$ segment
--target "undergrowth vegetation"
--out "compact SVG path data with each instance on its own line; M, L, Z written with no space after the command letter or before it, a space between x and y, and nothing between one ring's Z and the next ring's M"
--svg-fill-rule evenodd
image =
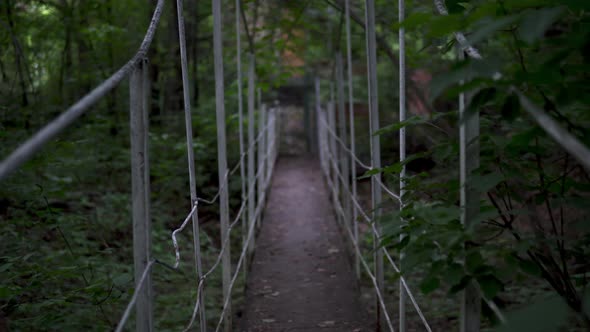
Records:
M379 170L392 188L397 187L402 166L407 166L405 205L401 211L395 202L386 202L381 220L385 234L380 243L401 259L402 274L408 279L437 330L456 328L460 291L473 282L483 293L484 326L514 331L588 330L590 326L590 295L588 285L590 238L589 202L590 178L585 168L540 128L523 107L521 97L525 95L585 145L590 146L590 69L590 2L579 0L445 0L449 16L436 14L431 0L406 0L407 18L401 24L397 22L397 2L376 0L379 59L378 68L383 168ZM127 82L123 84L0 185L0 329L19 331L53 330L68 331L113 329L133 291L132 230L130 211L130 175ZM75 0L7 0L0 2L0 154L2 158L126 62L140 43L155 1ZM173 265L174 253L169 233L183 221L190 208L175 2L167 0L162 21L149 54L151 83L150 142L154 257ZM331 78L334 51L344 48L342 1L271 1L245 0L243 51L255 50L258 82L265 96L275 93L274 88L317 75ZM185 0L197 183L200 197L209 198L217 193L217 162L210 2ZM156 331L183 330L191 316L197 285L193 264L191 232L188 228L179 238L183 264L178 272L156 265L154 273ZM466 229L461 222L459 168L459 94L467 94L467 113L480 116L479 166L472 176L472 189L481 193L478 212ZM363 1L352 1L352 37L355 104L358 108L358 153L364 161L368 155L365 104L367 96ZM239 160L233 1L224 1L224 40L226 69L226 96L229 167ZM398 124L397 32L402 25L406 30L410 118ZM218 206L201 204L199 212L205 266L211 266L219 251ZM214 274L208 282L206 310L214 318L221 306L220 276ZM461 55L453 34L461 30L484 57L480 61ZM397 132L403 127L408 132L408 160L399 164ZM240 202L240 183L237 175L230 178L230 205L234 214ZM387 272L387 302L394 302L399 275ZM489 307L490 302L506 313L510 324L501 327ZM240 233L232 233L233 254L239 253ZM235 300L239 304L243 293L237 290ZM372 247L368 237L363 246Z

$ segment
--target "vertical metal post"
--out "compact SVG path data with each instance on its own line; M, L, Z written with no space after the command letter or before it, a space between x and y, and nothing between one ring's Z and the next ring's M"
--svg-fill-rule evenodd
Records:
M256 134L256 138L259 139L258 141L256 145L257 147L257 157L256 174L258 174L258 171L261 166L261 147L262 139L259 138L261 133L261 127L260 123L262 110L262 103L261 88L257 88L257 98L258 122ZM262 172L261 172L257 181L258 185L257 196L256 202L262 204L264 203L261 199L262 195L262 181L261 177L263 176ZM257 227L256 225L257 231L261 226L262 217L263 213L259 213L257 219ZM260 209L262 210L262 206Z
M272 156L273 129L272 125L274 117L275 109L274 107L268 110L267 119L266 118L267 129L265 137L266 137L265 143L266 149L265 148L267 157L265 161L265 167L266 171L265 178L265 193L270 185L270 180L271 176L273 155Z
M336 74L338 103L338 130L339 136L343 144L347 144L348 140L347 134L345 106L344 83L344 72L341 52L336 52ZM349 155L343 146L339 144L339 166L342 177L344 180L342 185L343 187L340 195L342 202L344 212L343 223L344 227L350 229L351 225L351 221L350 219L351 213L350 209L351 205L349 193L350 189L349 179L350 177L349 173L350 163L348 159Z
M282 143L283 122L282 120L284 116L282 108L279 103L278 108L276 120L277 121L276 128L276 136L277 140L276 149L276 154L275 158L278 158L280 151L280 147Z
M479 156L480 151L479 144L479 135L480 129L478 112L466 112L466 97L465 93L461 93L459 98L460 130L460 185L461 221L464 227L469 227L472 219L479 214L479 210L480 192L471 184L472 180L472 172L480 167ZM481 297L476 285L471 281L466 287L462 293L461 308L461 321L460 332L479 332L480 330ZM463 57L462 51L460 56Z
M281 107L279 102L278 100L275 102L276 108L274 119L274 124L273 128L274 132L274 147L273 166L273 170L274 172L274 167L276 164L276 159L278 158L278 154L280 145L280 127Z
M275 153L273 160L273 170L276 163L276 161L278 157L279 153L280 143L281 143L280 136L281 135L280 130L281 114L282 112L280 104L277 102L276 110L275 115L274 134L275 138L274 155Z
M303 121L305 136L306 148L306 152L310 153L312 150L312 141L311 136L312 136L311 132L312 128L311 123L311 113L308 101L307 94L307 93L304 94L303 107Z
M327 134L329 138L328 153L327 157L328 161L328 169L330 169L330 174L332 181L333 185L332 192L332 198L334 201L334 206L338 206L337 202L338 198L339 186L338 169L335 168L337 164L338 159L338 155L336 146L336 139L332 134L328 133ZM335 114L335 106L333 88L333 83L331 83L331 97L327 107L328 117L328 126L332 133L336 133ZM339 213L336 213L336 215L338 222L341 222L341 218Z
M309 110L309 129L310 151L313 155L317 155L318 151L318 147L317 126L318 122L317 121L317 114L315 111L315 106L312 102L310 96L309 98L310 93L307 87L311 85L310 76L306 74L305 81L305 86L306 106Z
M405 39L405 29L400 26L399 33L399 121L402 122L406 120L406 86ZM399 183L400 187L400 210L404 208L404 202L406 174L406 165L402 163L406 160L406 128L401 126L399 133L399 153L400 161L403 165L400 174L400 179ZM399 286L400 291L399 304L399 314L400 318L399 325L400 332L405 332L407 327L406 318L406 302L407 294L400 277ZM404 0L398 0L399 4L398 16L398 20L400 24L403 22L405 14L405 7ZM403 250L400 254L400 260L404 257ZM400 242L404 236L400 235Z
M151 235L151 226L152 222L151 215L151 192L150 173L149 150L149 116L150 108L151 88L149 76L149 63L147 59L144 59L141 66L142 68L142 90L143 94L142 99L143 110L144 140L144 149L145 153L144 166L144 181L146 190L145 191L145 205L146 231L148 235L148 253L151 253L152 242ZM154 304L154 297L153 290L150 286L148 290L149 302ZM153 315L150 315L150 326L153 326ZM151 284L151 273L147 277L149 283Z
M221 1L217 0L212 0L213 26L213 41L214 61L215 83L216 109L217 134L218 156L218 171L220 194L219 198L220 212L220 220L221 240L229 236L229 214L228 191L228 180L226 176L227 170L226 141L225 115L224 94L223 60L222 39L222 28ZM228 301L227 311L224 317L224 332L231 332L232 328L232 313L231 296L229 289L231 274L231 259L230 246L227 246L222 257L222 279L223 295Z
M378 89L377 84L377 61L376 46L375 23L375 15L374 0L366 0L366 30L366 38L368 77L368 86L370 122L370 137L371 159L371 166L375 169L381 169L380 141L380 137L374 133L379 129ZM371 177L372 196L373 222L375 222L377 230L380 231L379 220L381 213L382 192L379 183L382 174L378 173ZM375 275L378 288L383 291L384 280L383 267L383 254L379 247L379 239L377 235L373 236L374 246ZM378 330L380 330L380 324L385 320L379 304L377 303L378 318Z
M147 135L145 124L146 119L144 103L144 92L143 61L132 72L130 78L130 126L131 160L132 198L133 237L134 251L134 274L137 287L143 273L151 259L151 228L148 209L149 184L145 181L149 176L146 167L146 161L148 157L146 148L147 144L146 139ZM151 278L148 278L139 291L136 306L136 331L153 331L153 326L151 296L152 292Z
M255 139L255 127L254 129L255 121L255 58L254 54L249 54L248 81L248 95L247 99L248 105L248 144L249 148L247 152L247 167L248 189L248 222L250 228L250 223L257 222L254 220L255 214L255 194L256 196L255 188L256 184L255 179L255 173L254 154L256 150L254 146ZM255 245L255 237L252 237L248 247L248 252L250 256L253 254Z
M257 153L258 158L257 163L258 167L257 172L259 171L258 184L258 198L262 209L264 208L265 194L265 167L264 163L265 141L265 135L264 131L265 129L266 105L262 104L259 109L258 120L258 135L259 139ZM258 220L258 227L260 227L262 219L260 212Z
M263 198L262 203L264 207L266 200L267 178L266 177L267 171L266 153L268 145L268 136L267 136L269 128L268 127L268 112L269 112L267 104L264 104L261 109L263 126L262 129L263 130L262 135L262 165L261 163L262 168L261 177L263 181Z
M338 154L336 148L336 138L332 134L328 133L327 134L329 138L328 140L330 143L328 146L328 168L330 171L330 175L332 178L333 187L332 185L332 198L334 201L334 206L338 206L337 202L338 200L338 193L340 190L339 182L340 184L340 178L338 178L338 169L336 168L338 164ZM337 132L336 131L336 112L334 103L333 99L328 102L328 126L333 133ZM337 210L336 213L336 219L340 222L343 220Z
M241 47L240 10L241 4L241 0L235 0L236 48L237 75L238 99L239 139L240 163L241 195L241 199L243 203L246 198L246 182L244 162L244 150L243 113L242 72ZM244 212L241 217L242 221L242 241L243 245L246 245L247 236L248 230L247 217ZM247 274L249 257L247 255L244 259L243 269L245 277Z
M188 73L188 68L183 11L183 0L176 0L178 20L179 40L181 60L181 65L183 88L183 95L186 133L189 179L191 202L191 208L196 204L198 199L196 191L196 186L194 158L192 125L190 89ZM201 262L200 243L200 238L198 212L196 211L192 217L193 242L196 273L200 280L203 275L203 271ZM200 325L202 331L206 328L206 319L205 306L201 304L200 311ZM199 293L200 303L204 303L204 289ZM198 281L197 283L197 291L198 289Z
M351 41L350 18L350 0L345 0L345 22L346 36L347 58L347 71L348 91L349 113L350 139L350 149L352 155L350 159L352 186L352 199L357 199L356 163L354 156L356 155L355 138L354 109L353 84L352 64ZM358 212L356 204L351 204L352 212L353 233L355 242L358 242ZM357 278L360 278L360 258L354 249L355 262L354 265Z
M314 81L315 101L315 108L317 128L318 144L318 151L320 162L321 167L325 170L325 158L323 152L323 143L324 145L323 139L322 128L323 126L321 120L322 119L321 112L320 81L319 77L315 77Z

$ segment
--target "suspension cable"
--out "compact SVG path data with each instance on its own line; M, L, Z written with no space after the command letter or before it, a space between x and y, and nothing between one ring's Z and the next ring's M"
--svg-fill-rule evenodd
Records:
M79 100L60 115L49 123L16 149L4 160L0 164L0 180L5 178L23 164L35 155L46 143L50 141L63 131L120 83L123 79L127 77L145 57L154 37L156 29L160 21L164 0L158 0L149 26L139 49L131 59L116 72Z
M404 277L401 275L401 271L395 263L390 253L387 251L385 247L381 247L381 249L387 259L395 271L399 274L402 285L406 291L424 326L430 332L432 331L429 324L424 315L417 302ZM373 234L380 239L381 235L376 228L374 223L356 198L352 196L352 194L349 190L348 195L350 196L353 203L357 208L363 218L371 227ZM336 164L332 153L326 148L329 164L331 165L340 181L345 181ZM326 177L331 184L332 182L330 178ZM326 125L322 127L329 129Z

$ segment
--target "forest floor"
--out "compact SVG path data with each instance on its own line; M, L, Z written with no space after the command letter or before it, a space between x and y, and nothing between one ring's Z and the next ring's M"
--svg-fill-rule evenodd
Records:
M373 329L361 304L358 286L340 233L335 219L317 160L307 157L281 157L276 168L251 270L248 279L245 310L241 325L241 331L368 331Z

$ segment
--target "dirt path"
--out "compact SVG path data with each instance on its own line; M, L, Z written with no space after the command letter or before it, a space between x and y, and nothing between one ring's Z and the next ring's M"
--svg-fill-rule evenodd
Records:
M318 162L305 157L280 158L277 165L265 213L265 219L259 235L251 272L248 277L248 289L246 297L246 305L240 331L248 332L269 331L372 331L360 302L358 290L340 233L332 212Z

